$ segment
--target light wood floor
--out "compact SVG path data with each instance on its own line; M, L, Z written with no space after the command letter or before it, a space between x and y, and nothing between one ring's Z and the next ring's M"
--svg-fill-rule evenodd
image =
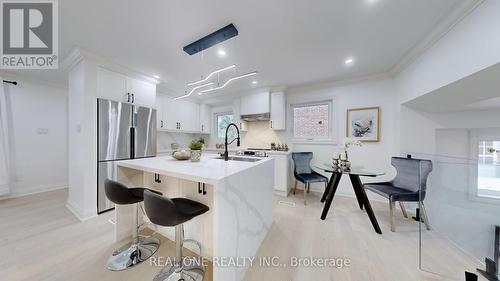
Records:
M340 196L335 199L332 211L325 222L319 219L322 207L318 194L310 194L308 206L304 207L301 193L287 198L276 197L273 226L258 253L258 257L280 256L280 260L286 267L264 267L255 262L246 275L245 281L280 280L304 281L309 280L334 280L338 281L361 280L401 281L422 280L444 280L418 270L418 224L397 214L397 233L389 232L387 205L376 202L372 203L383 232L381 236L374 232L366 215L358 209L355 199ZM147 262L126 271L112 273L103 266L110 253L124 242L113 243L113 226L108 221L114 214L108 213L84 222L79 222L65 207L67 194L65 189L21 198L0 201L0 240L3 256L0 260L0 280L45 280L49 281L90 280L151 280L160 268L151 265ZM439 268L445 268L459 280L463 280L463 270L474 270L475 265L465 257L451 247L443 247L444 239L429 239L428 244L435 240L436 246L429 245L429 262ZM290 267L290 257L311 257L346 258L350 259L350 266L345 268L323 267ZM174 256L174 243L161 237L162 245L156 256ZM281 205L280 200L287 203ZM432 232L425 234L433 236Z

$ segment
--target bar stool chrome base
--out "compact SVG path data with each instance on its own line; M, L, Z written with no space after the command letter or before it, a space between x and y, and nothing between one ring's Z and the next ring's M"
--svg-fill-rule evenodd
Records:
M114 252L107 262L106 265L109 270L116 271L124 270L134 266L146 260L152 256L159 248L160 242L157 238L149 236L145 237L140 235L134 242L127 243Z
M204 274L204 268L201 262L201 258L189 257L184 257L183 260L182 266L174 264L165 266L155 277L153 280L156 281L202 281Z

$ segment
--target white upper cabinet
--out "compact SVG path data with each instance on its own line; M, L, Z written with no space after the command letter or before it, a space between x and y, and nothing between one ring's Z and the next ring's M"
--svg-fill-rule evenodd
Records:
M233 112L233 123L237 125L238 126L240 131L244 132L248 130L247 127L246 121L242 120L241 120L240 116L242 115L241 111L242 99L238 99L240 98L233 100L233 106L232 104Z
M148 107L152 107L155 105L156 95L156 85L138 80L137 79L127 78L127 93L131 95L131 102L135 104Z
M263 92L261 93L248 95L241 98L240 115L250 115L255 114L270 113L270 107L269 92Z
M123 75L101 68L98 68L97 79L97 88L98 92L97 97L116 101L126 102L130 102L130 96L127 95L127 77Z
M276 93L272 93L271 96L271 112L270 117L271 115L270 124L270 128L274 130L285 130L286 128L286 109L285 94L282 92L278 92Z
M151 107L155 107L156 103L156 85L154 84L127 77L127 76L99 67L97 73L97 83L98 97L117 101L131 103L142 106Z
M156 97L156 103L155 107L157 111L157 129L160 130L165 129L167 128L166 119L166 107L165 109L167 96L159 94L157 94Z
M200 107L200 126L199 130L203 133L211 133L211 126L212 120L211 111L211 107L205 104L201 104Z
M199 126L200 122L200 109L199 104L194 103L186 101L179 102L179 110L180 108L179 115L179 129L183 131L194 132L199 132L200 130Z
M158 93L156 107L158 111L157 115L159 120L157 128L160 130L164 130L184 132L201 132L200 127L200 105L189 101L179 101L169 96Z

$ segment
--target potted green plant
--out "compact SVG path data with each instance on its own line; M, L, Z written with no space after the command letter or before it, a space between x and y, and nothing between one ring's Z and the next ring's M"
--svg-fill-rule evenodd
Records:
M201 151L204 143L194 140L190 143L189 147L191 150L191 161L194 162L199 162L201 158Z

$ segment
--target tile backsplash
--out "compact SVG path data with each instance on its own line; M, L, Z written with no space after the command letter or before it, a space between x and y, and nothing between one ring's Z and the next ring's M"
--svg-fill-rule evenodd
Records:
M269 121L258 121L254 122L247 122L248 131L244 133L242 141L242 147L263 148L270 148L270 142L281 143L286 143L286 131L275 131L269 127Z
M201 137L208 141L208 135L195 134L179 133L163 132L159 131L157 136L158 140L157 146L158 152L160 152L171 149L171 143L179 143L179 148L184 149L188 147L189 143L193 140L199 140Z

